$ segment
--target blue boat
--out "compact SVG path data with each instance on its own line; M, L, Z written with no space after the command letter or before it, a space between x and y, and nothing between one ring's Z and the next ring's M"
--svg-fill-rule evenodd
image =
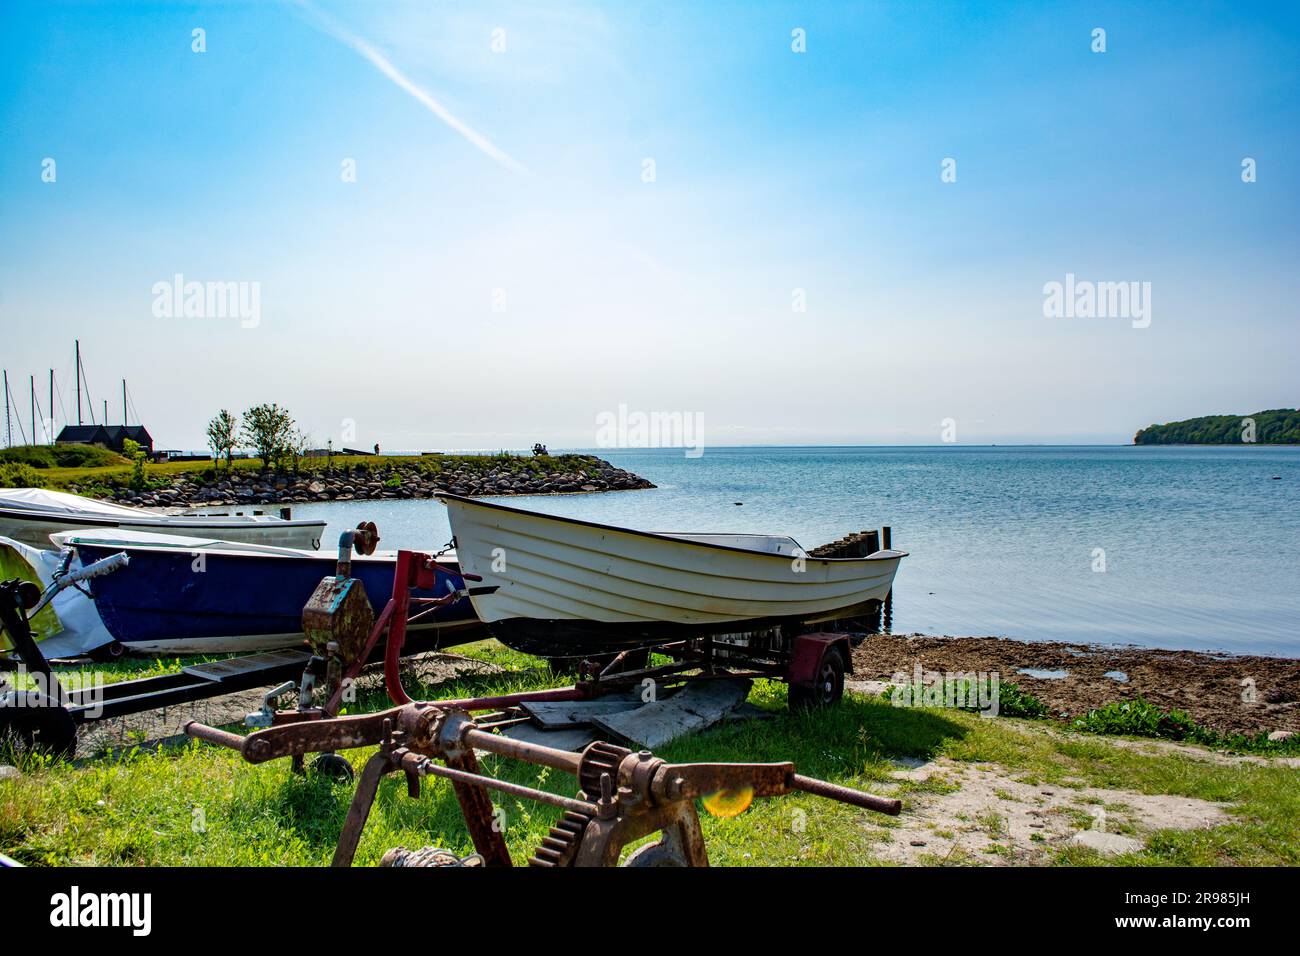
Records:
M123 651L174 654L245 652L300 646L305 643L301 622L303 608L322 578L335 573L336 557L333 553L121 530L110 533L66 532L50 536L58 546L73 549L83 565L124 550L129 556L129 566L91 582L91 593L105 627ZM409 644L427 649L472 642L488 635L465 597L421 617L408 627ZM353 555L351 576L360 579L377 614L391 596L397 552ZM453 555L439 557L434 589L412 591L414 597L439 597L466 587Z

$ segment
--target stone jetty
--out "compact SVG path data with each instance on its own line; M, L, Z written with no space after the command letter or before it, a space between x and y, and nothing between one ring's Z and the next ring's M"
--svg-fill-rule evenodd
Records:
M441 490L468 496L504 496L600 492L654 488L653 483L593 455L558 455L535 458L490 456L426 457L409 459L383 458L372 462L337 464L327 468L314 461L297 471L265 472L252 468L205 467L173 476L150 477L149 488L68 488L75 493L86 493L137 506L163 508L244 505L284 505L307 502L429 498Z

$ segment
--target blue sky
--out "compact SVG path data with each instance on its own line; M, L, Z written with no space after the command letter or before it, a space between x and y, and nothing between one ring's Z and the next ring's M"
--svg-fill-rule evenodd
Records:
M319 444L354 424L357 444L404 448L593 445L598 414L619 408L700 413L708 443L937 443L949 418L960 442L1123 441L1149 422L1294 405L1300 326L1300 19L1294 6L1045 4L39 3L11 0L0 7L0 357L25 415L27 378L56 367L70 406L72 339L81 337L93 397L120 421L120 378L161 447L198 447L212 412L273 400L289 406ZM1090 281L1151 283L1151 323L1043 316L1043 285L1070 274ZM179 274L187 281L258 283L259 319L155 316L154 286ZM940 181L944 158L956 159L956 182ZM1257 181L1241 181L1243 158L1256 160ZM806 31L806 53L791 51L793 29ZM1106 30L1106 52L1091 51L1096 27ZM192 51L192 30L205 30L206 52Z

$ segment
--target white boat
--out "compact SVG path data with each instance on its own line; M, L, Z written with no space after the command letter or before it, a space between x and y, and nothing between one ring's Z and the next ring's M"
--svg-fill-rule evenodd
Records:
M668 533L638 531L534 512L445 493L437 496L447 508L462 570L483 577L482 588L470 597L477 615L500 641L522 651L550 657L577 656L705 634L733 634L789 625L806 625L854 616L888 594L904 551L882 550L860 558L809 557L793 538L773 535Z
M277 516L254 514L166 514L44 489L0 489L0 535L41 548L50 548L50 534L65 531L100 531L117 529L214 538L225 541L296 548L318 549L326 524L323 520L284 519Z

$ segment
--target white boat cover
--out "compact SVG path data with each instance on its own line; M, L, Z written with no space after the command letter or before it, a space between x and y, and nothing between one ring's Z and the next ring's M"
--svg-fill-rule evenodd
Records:
M13 489L0 489L0 508L48 512L73 515L78 514L92 514L110 517L140 519L158 519L160 515L146 510L87 498L67 493L35 488L17 488Z
M50 538L57 548L74 547L79 543L83 543L108 547L119 546L128 546L175 549L188 551L215 550L244 553L255 553L296 557L303 556L320 557L323 552L281 546L227 541L207 536L197 536L116 528L91 531L64 531L51 534Z

